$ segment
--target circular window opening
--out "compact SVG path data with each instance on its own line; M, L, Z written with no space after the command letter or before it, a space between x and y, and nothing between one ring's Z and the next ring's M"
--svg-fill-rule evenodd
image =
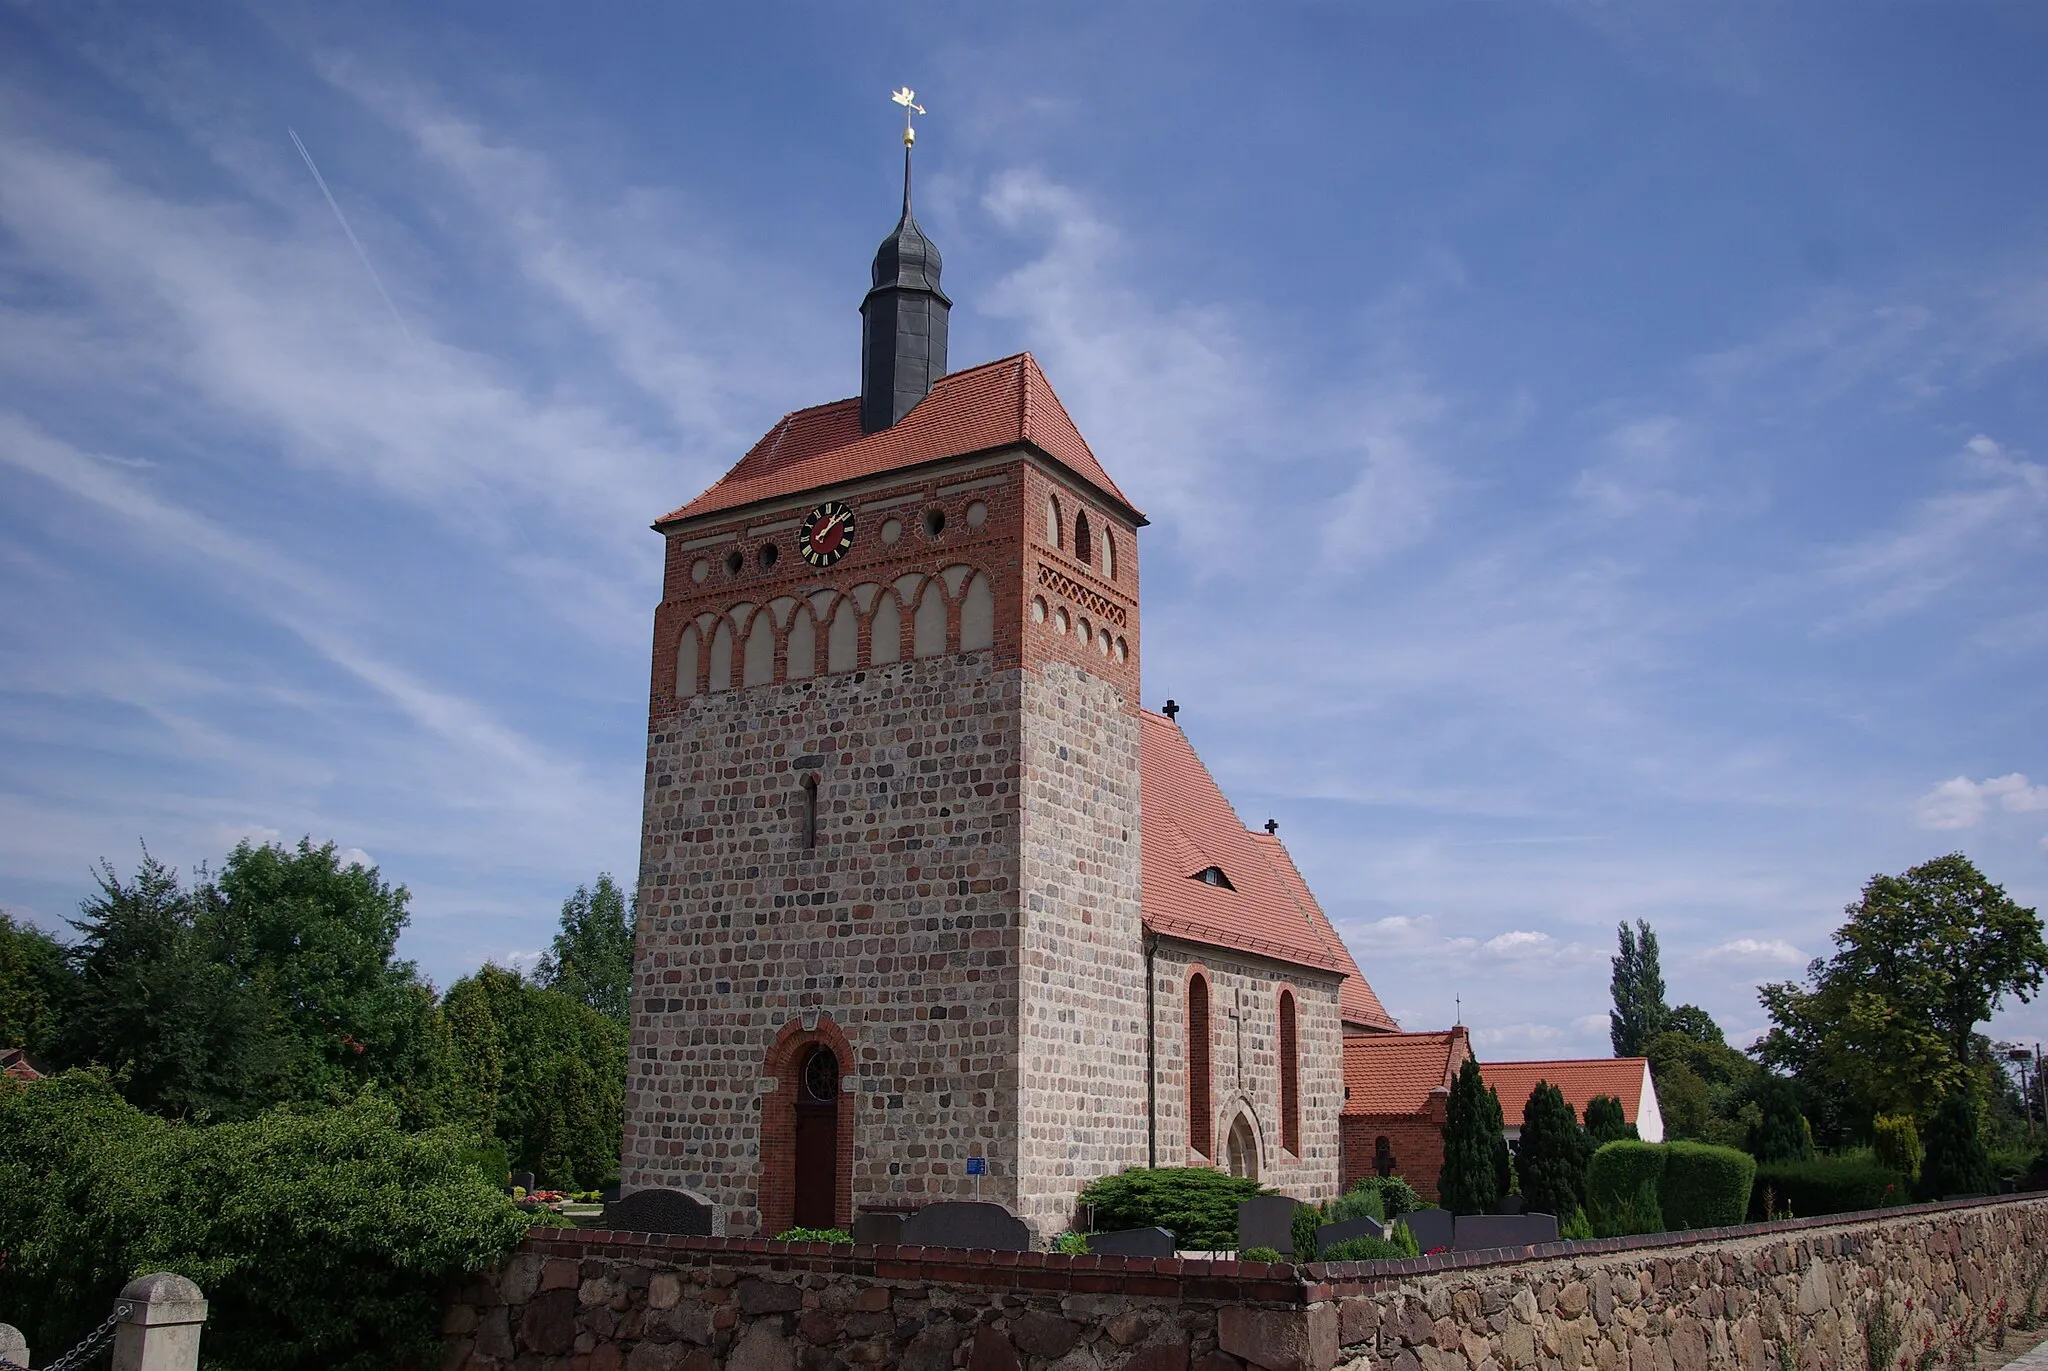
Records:
M839 1091L839 1069L835 1054L829 1049L821 1047L813 1049L805 1061L802 1073L802 1087L805 1099L816 1102L830 1102L837 1098Z
M882 542L887 545L893 545L900 539L902 532L902 523L893 517L883 523L880 532Z
M734 549L726 556L725 563L728 573L737 574L744 568L744 555L739 549Z
M764 569L772 568L776 564L779 554L777 546L772 543L761 545L757 555L758 564Z
M946 525L946 517L943 510L935 508L926 511L923 517L923 525L926 536L936 538L942 534Z
M691 571L691 578L694 583L701 584L705 582L710 573L710 565L707 559L699 558L693 564Z
M980 528L985 524L988 514L988 507L983 501L973 501L966 510L966 519L971 528Z
M1030 614L1033 623L1042 623L1046 620L1048 607L1045 600L1041 597L1035 597L1031 603Z

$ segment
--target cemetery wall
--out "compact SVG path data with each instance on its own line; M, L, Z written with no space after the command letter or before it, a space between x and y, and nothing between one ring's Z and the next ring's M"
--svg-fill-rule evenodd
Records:
M1864 1366L1868 1312L1881 1298L1902 1322L1903 1351L1943 1353L2042 1298L2048 1267L2048 1198L2025 1197L1652 1237L1371 1263L1316 1266L805 1244L537 1229L517 1255L450 1292L443 1366L451 1371L774 1371L891 1366L914 1371L1334 1371L1704 1371L1708 1367L1842 1371Z

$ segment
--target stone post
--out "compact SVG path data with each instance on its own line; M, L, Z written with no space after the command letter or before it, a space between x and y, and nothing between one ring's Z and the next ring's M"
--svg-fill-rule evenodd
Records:
M0 1324L0 1368L26 1368L30 1365L28 1348L23 1334L11 1325Z
M170 1273L155 1273L137 1278L126 1286L118 1299L134 1307L117 1327L110 1371L197 1371L201 1333L208 1306L199 1288L186 1278Z

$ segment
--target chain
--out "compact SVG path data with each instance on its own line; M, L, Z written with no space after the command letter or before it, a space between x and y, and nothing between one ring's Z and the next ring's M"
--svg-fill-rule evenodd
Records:
M106 1320L84 1340L62 1357L44 1367L42 1371L75 1371L93 1361L112 1339L117 1323L134 1311L134 1305L120 1301Z

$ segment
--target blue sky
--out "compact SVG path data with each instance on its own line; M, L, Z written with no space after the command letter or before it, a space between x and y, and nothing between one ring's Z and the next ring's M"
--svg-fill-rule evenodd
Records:
M1465 1019L1495 1058L1602 1053L1614 923L1647 917L1661 933L1670 998L1706 1006L1741 1043L1760 1030L1754 983L1799 972L1869 876L1960 849L2026 904L2048 904L2048 26L2038 5L1531 4L564 7L0 5L0 905L54 927L75 909L96 859L216 860L239 835L313 835L368 854L415 893L405 948L438 981L540 950L574 884L635 866L657 515L704 487L784 411L851 393L867 260L894 217L898 84L920 91L919 217L946 254L956 366L1031 348L1108 468L1144 510L1145 697L1167 699L1248 821L1272 817L1389 1007L1411 1028ZM286 130L304 141L375 274L361 261ZM2039 1006L2005 1015L1997 1032L2048 1037Z

